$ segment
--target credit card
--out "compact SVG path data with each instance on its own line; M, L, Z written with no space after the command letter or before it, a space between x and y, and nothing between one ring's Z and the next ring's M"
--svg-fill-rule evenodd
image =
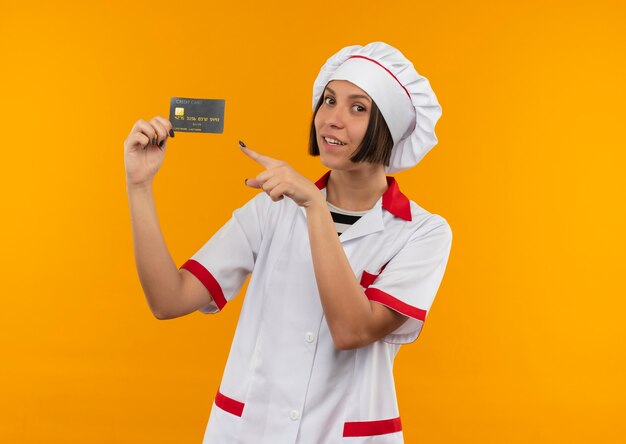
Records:
M223 133L225 100L219 99L196 99L190 98L172 97L170 104L170 121L175 132Z

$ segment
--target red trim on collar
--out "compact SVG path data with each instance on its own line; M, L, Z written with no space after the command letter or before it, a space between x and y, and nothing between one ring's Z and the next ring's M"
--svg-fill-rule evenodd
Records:
M410 201L400 190L395 178L390 176L386 176L388 188L384 193L382 197L382 206L388 211L396 216L408 221L412 220L410 205ZM320 190L326 187L331 171L326 172L315 184Z
M315 181L315 184L320 190L326 187L328 179L330 175L331 171L327 171L316 183Z

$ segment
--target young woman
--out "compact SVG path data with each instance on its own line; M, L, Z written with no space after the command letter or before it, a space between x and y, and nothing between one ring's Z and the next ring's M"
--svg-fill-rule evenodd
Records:
M443 277L451 246L452 233L446 219L420 207L403 195L391 173L414 166L438 142L433 129L442 111L428 82L398 50L381 42L343 48L326 62L313 86L314 117L311 125L309 150L329 171L313 183L284 162L261 154L240 143L241 150L263 168L258 176L246 180L245 185L263 190L235 212L230 220L178 270L173 262L161 236L150 185L163 160L168 136L174 137L171 122L161 117L137 121L125 143L125 160L138 272L150 308L159 320L177 317L199 310L204 313L218 313L239 291L247 276L251 276L231 350L205 433L204 443L341 443L402 443L403 437L393 378L393 362L401 344L413 342L418 336Z

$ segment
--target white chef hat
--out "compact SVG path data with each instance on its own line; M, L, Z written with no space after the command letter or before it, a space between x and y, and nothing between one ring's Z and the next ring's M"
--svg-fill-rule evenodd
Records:
M389 165L384 169L388 173L393 173L415 166L438 141L434 129L435 125L442 113L440 106L428 80L417 72L411 62L397 49L383 42L374 42L363 46L357 45L345 47L328 59L321 69L314 83L313 90L313 109L314 109L328 82L332 80L347 80L365 91L374 101L380 110L391 133L394 142Z

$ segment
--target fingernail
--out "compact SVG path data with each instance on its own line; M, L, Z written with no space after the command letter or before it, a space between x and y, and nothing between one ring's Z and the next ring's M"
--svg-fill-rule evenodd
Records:
M159 142L159 147L162 147L165 141L163 140Z
M247 177L245 180L244 178L244 183L247 187L247 179L248 181Z
M152 143L154 146L156 143L156 136L157 135L153 136Z
M240 140L239 143L240 146L242 147L246 147L245 143Z
M171 137L175 137L175 133L174 133L173 129L171 129L169 130L169 134Z

